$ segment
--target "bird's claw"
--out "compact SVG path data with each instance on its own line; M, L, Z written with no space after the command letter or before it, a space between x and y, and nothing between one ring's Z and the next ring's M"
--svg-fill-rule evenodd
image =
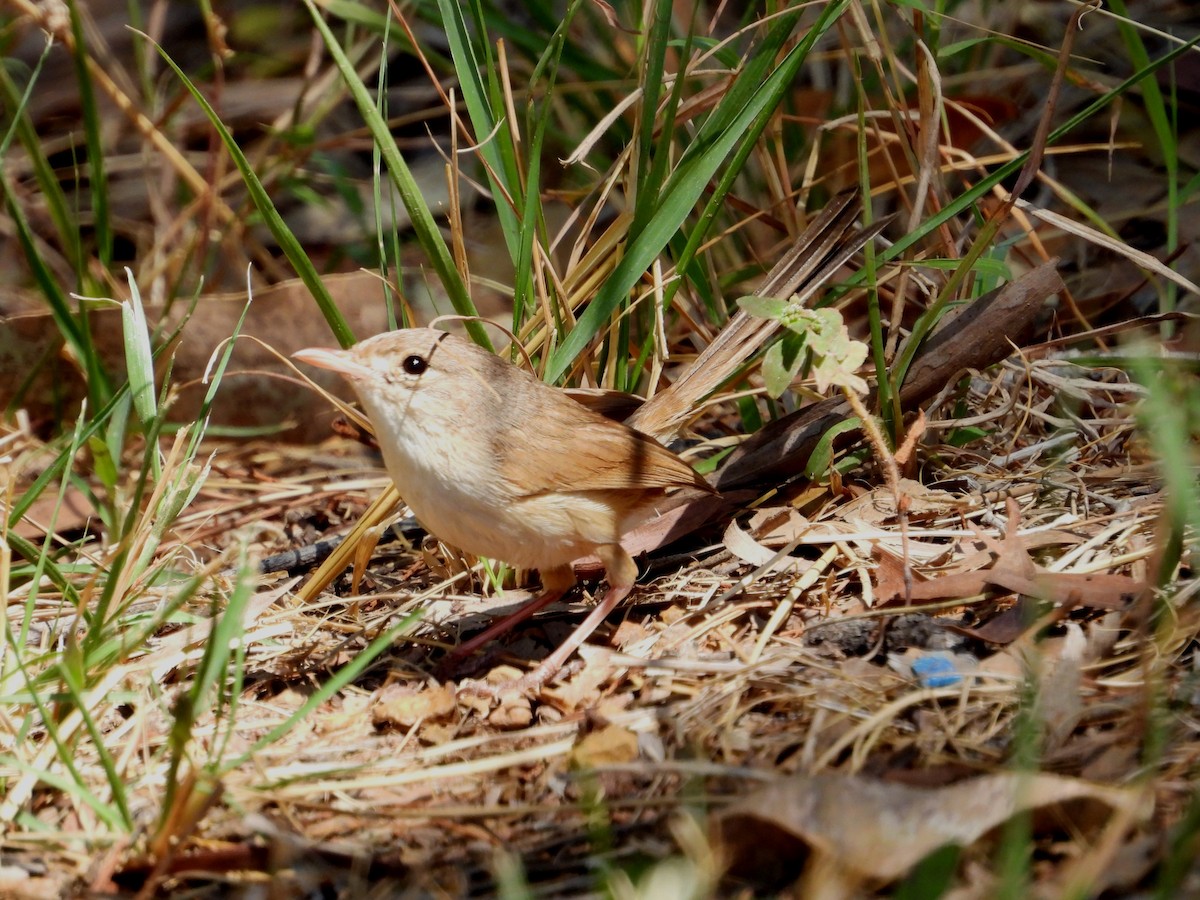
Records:
M501 681L491 681L479 679L465 679L457 684L457 693L486 698L497 703L518 697L533 699L539 694L547 678L536 671L518 678Z

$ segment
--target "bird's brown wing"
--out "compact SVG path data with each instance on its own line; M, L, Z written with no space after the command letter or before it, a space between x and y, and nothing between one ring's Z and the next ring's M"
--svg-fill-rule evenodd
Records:
M660 488L691 487L712 493L712 487L684 461L651 438L625 426L584 411L582 416L576 411L569 426L572 442L582 449L579 453L570 451L530 453L527 447L510 447L509 468L530 495L559 491L635 490ZM524 441L548 440L529 429L523 436ZM541 434L556 434L558 429L547 427Z
M627 392L598 388L566 388L561 390L563 395L609 420L623 423L638 409L645 403L644 398Z

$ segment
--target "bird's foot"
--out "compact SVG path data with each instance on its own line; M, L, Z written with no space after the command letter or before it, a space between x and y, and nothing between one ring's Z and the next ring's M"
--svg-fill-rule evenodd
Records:
M514 678L510 675L516 671L506 665L493 670L487 679L466 679L458 683L457 689L458 693L485 698L497 703L503 703L512 698L521 697L533 699L539 695L543 687L558 674L559 666L551 668L542 664L530 672Z

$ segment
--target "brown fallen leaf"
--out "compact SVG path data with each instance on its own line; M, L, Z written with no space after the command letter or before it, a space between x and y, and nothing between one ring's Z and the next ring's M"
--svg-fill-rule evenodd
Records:
M900 878L929 853L947 844L969 846L1017 813L1054 806L1070 813L1072 826L1083 829L1100 824L1115 809L1140 817L1146 814L1141 793L1048 774L999 773L931 789L838 774L803 776L774 783L744 799L715 817L717 837L731 863L729 872L754 884L781 885L801 875L794 867L795 850L806 848L817 855L809 865L830 865L847 879L888 883ZM1102 816L1094 818L1098 803Z
M371 721L375 727L394 727L406 730L423 721L448 717L456 711L455 687L449 683L432 687L415 688L395 683L382 689L376 696L370 710Z
M583 666L569 677L543 689L541 697L542 702L553 706L566 715L581 709L595 710L607 702L602 686L617 676L617 671L609 660L610 652L601 646L586 645L578 650L584 662ZM610 701L617 698L606 698Z
M623 726L611 724L605 727L587 734L573 747L568 756L568 761L572 768L594 768L600 766L632 762L638 758L638 740L636 734Z
M943 490L930 488L917 481L901 478L897 483L907 502L906 514L910 523L968 511L973 503L970 498ZM867 492L845 504L837 510L838 517L844 521L853 521L869 527L883 527L898 520L896 497L890 486L882 486Z
M947 621L945 627L959 634L992 644L1005 645L1017 640L1029 627L1037 615L1038 601L1028 597L1017 597L1015 602L977 627L970 627Z
M1047 755L1059 751L1074 732L1085 712L1083 685L1083 664L1092 661L1086 658L1087 642L1082 628L1077 622L1066 622L1063 636L1042 641L1037 645L1042 663L1033 668L1037 678L1037 703L1033 705L1033 711L1040 723L1043 737L1042 752Z
M811 527L811 521L790 505L780 507L761 507L754 511L747 524L747 528L762 545L775 549L790 543L805 534Z
M98 516L86 494L75 484L67 484L60 494L56 492L43 492L14 527L15 534L30 541L39 541L47 532L47 528L60 535L84 529L90 522L97 520Z
M489 725L501 730L517 730L528 727L534 719L530 700L525 696L507 695L502 697L499 705L488 713L486 719Z
M756 567L770 566L766 571L773 572L793 571L798 572L811 567L812 563L786 554L778 557L778 549L770 547L758 540L739 525L736 519L732 519L727 526L722 539L725 546L732 554L742 561Z
M513 692L500 693L498 705L493 706L493 699L484 692L465 690L456 692L456 703L468 709L492 726L501 730L517 730L528 726L533 720L532 702L525 694ZM525 673L511 665L501 665L491 668L483 680L483 684L496 687L508 684L519 679Z
M967 598L995 588L1047 601L1065 610L1080 607L1117 610L1125 608L1144 588L1143 582L1126 575L1111 573L1074 573L1052 572L1037 565L1029 555L1030 542L1019 534L1020 512L1016 500L1008 500L1008 518L1005 536L1000 540L976 531L976 539L985 546L986 552L973 558L985 566L974 571L952 572L906 585L902 561L883 553L878 553L876 596L880 605Z

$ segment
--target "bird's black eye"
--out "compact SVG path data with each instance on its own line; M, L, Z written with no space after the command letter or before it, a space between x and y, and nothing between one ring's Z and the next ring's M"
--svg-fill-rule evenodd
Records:
M414 354L408 356L403 360L402 367L404 372L410 375L419 375L425 372L428 367L428 363L426 359L419 355Z

